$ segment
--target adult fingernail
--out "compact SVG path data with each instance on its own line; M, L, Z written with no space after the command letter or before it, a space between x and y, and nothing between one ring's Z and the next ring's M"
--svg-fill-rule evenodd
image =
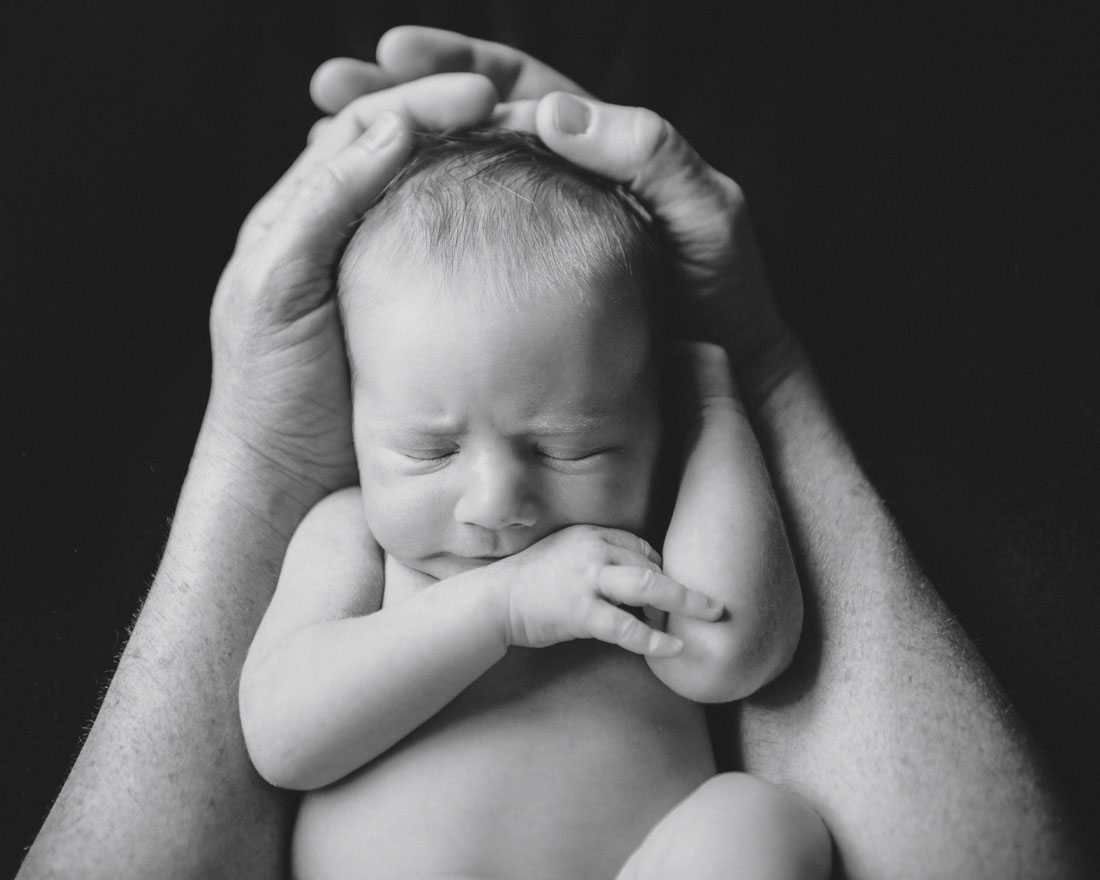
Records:
M570 94L564 93L558 96L555 109L555 126L561 133L569 135L577 135L585 133L589 127L591 113L588 105Z
M372 150L378 150L393 141L398 131L398 120L395 114L386 111L370 127L363 139L363 143Z

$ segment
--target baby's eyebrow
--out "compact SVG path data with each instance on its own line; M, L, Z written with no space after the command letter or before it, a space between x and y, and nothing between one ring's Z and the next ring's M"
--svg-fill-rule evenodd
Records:
M431 439L452 437L462 432L462 427L453 423L418 421L378 421L367 427L369 431L383 434L388 437L402 439Z
M528 433L544 436L557 435L578 434L597 431L605 427L610 419L609 415L601 413L586 414L578 413L574 414L533 417L524 424Z
M562 436L594 433L604 429L612 419L611 415L604 413L572 413L564 414L537 415L526 419L516 426L516 433L537 436ZM442 439L452 438L461 435L465 429L465 425L445 419L417 418L392 420L372 419L367 431L380 434L393 441L408 441Z

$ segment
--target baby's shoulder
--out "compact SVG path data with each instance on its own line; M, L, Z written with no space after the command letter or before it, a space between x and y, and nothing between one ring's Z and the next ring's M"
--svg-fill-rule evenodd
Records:
M313 583L321 576L333 583L353 583L359 586L369 585L372 593L377 589L379 600L383 575L383 555L367 524L363 507L361 490L357 486L340 490L323 498L305 516L290 541L283 567L283 580L298 574Z
M361 488L356 485L332 493L324 497L310 509L295 531L293 542L302 542L327 544L352 539L360 541L367 537L373 543L363 509Z

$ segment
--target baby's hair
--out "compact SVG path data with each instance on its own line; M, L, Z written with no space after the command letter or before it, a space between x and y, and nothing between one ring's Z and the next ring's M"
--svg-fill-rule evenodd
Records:
M445 288L451 279L485 278L486 295L514 303L552 291L577 291L578 303L591 292L609 292L640 308L653 328L663 325L658 313L667 286L664 256L652 222L640 204L624 188L577 167L548 150L535 136L501 129L480 129L448 134L417 134L411 158L367 213L349 245L340 274L341 297L347 297L364 259L369 259L372 273L376 262L399 265L404 271L425 269Z

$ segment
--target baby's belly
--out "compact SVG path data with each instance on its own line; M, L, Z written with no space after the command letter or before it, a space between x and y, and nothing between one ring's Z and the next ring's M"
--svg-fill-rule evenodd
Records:
M593 642L578 642L539 651L515 650L431 721L398 746L337 784L304 797L293 840L295 872L303 880L325 878L389 880L463 876L510 880L612 880L620 866L658 820L715 770L702 708L675 695L652 675L642 658Z

